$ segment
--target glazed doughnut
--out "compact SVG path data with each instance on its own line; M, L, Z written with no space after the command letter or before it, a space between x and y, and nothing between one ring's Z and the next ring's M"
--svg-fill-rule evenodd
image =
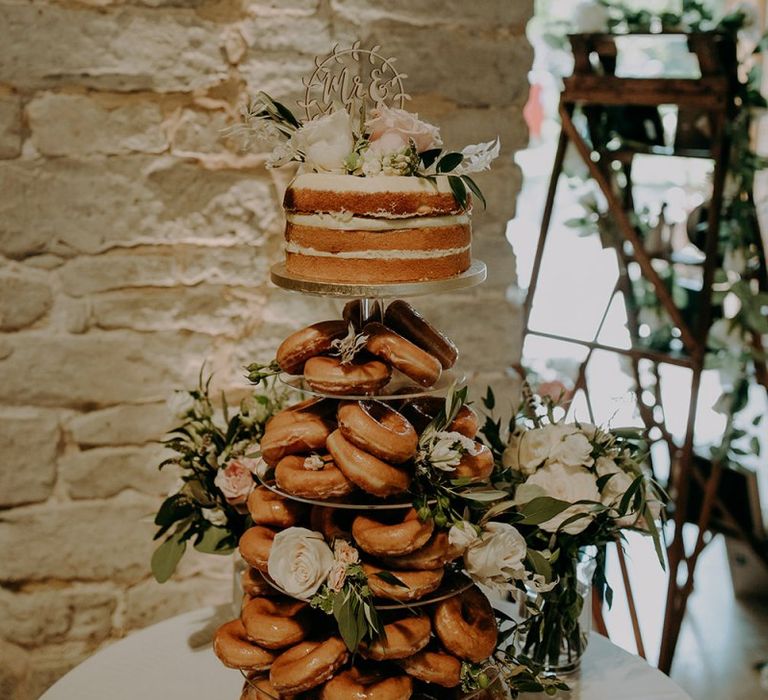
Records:
M387 570L371 564L364 563L363 568L368 579L368 586L375 597L383 598L403 602L418 600L436 590L442 581L444 572L442 568L434 570L414 571L399 571L393 574L404 583L406 587L390 583L376 575Z
M324 450L325 442L332 429L331 425L321 416L309 411L289 411L280 412L267 426L260 443L261 454L266 463L273 468L285 455L303 453Z
M342 320L330 320L316 323L293 333L284 340L279 347L276 354L276 360L281 370L289 374L301 374L304 365L308 359L332 350L332 341L346 337L348 329L346 322Z
M240 579L242 588L244 593L249 599L253 597L260 596L278 595L278 590L271 586L261 574L258 569L248 566L241 574Z
M423 547L405 555L394 557L382 557L383 561L388 565L397 570L432 570L439 569L460 555L459 550L452 546L449 541L447 532L442 530L434 533L430 540Z
M359 448L385 461L395 464L401 464L414 456L418 446L418 436L414 428L401 414L382 402L373 401L340 402L337 413L339 428L346 439Z
M441 332L433 326L407 302L402 300L395 300L387 307L384 317L384 324L438 359L443 369L451 368L455 363L458 357L458 349L454 343Z
M305 512L304 508L298 503L289 500L274 492L262 485L255 488L249 495L247 501L247 507L254 524L270 527L287 528L298 524Z
M431 624L428 615L421 613L416 614L408 614L391 622L384 624L384 633L381 638L362 644L360 649L362 657L377 661L393 660L405 658L418 652L428 644L431 633Z
M313 506L310 515L310 524L313 531L321 532L326 540L330 542L337 538L351 540L351 535L350 528L339 524L338 519L344 512L338 509L319 506Z
M477 414L466 404L460 408L452 422L449 425L447 429L449 431L457 432L471 439L476 437L479 427Z
M461 661L455 657L446 653L426 649L414 655L398 661L399 665L411 676L427 683L433 683L448 688L458 686L461 681Z
M368 493L380 497L385 497L401 493L408 489L411 479L410 474L404 470L382 461L356 447L344 438L340 430L335 430L327 439L327 447L338 467L349 480Z
M241 619L247 635L253 642L266 649L282 649L303 640L309 632L308 607L307 603L289 598L272 599L264 597L256 597L247 602L241 612Z
M256 645L247 638L245 629L240 619L235 619L220 626L215 633L213 641L213 648L214 652L221 662L227 667L247 671L261 671L269 668L277 655Z
M445 406L445 400L437 397L427 396L406 401L400 408L400 411L413 425L420 434ZM445 430L457 432L474 440L479 428L477 414L468 406L464 404L459 410L456 416Z
M239 700L273 700L279 696L282 700L294 700L296 696L290 695L284 695L278 696L278 692L271 683L268 677L254 678L249 677L244 683L241 695Z
M244 532L239 541L239 550L242 557L250 566L264 572L268 570L267 564L272 543L276 534L274 530L261 526L254 526Z
M391 377L391 368L380 360L356 361L346 364L342 364L339 358L319 356L310 359L305 365L304 374L305 379L310 386L317 391L340 396L356 394L363 395L370 395L374 394L386 385Z
M474 481L487 479L492 473L494 466L494 460L491 451L484 444L476 443L477 454L472 454L468 452L463 454L459 463L451 474L451 478L468 478Z
M361 300L356 299L347 303L343 309L342 316L347 325L352 324L358 334L366 324L373 321L383 321L383 315L381 303L377 300L371 305L369 315L363 319Z
M354 667L333 677L323 688L318 700L407 700L412 696L413 684L411 678L406 675L391 675L387 676L380 673L366 673Z
M366 347L372 354L380 357L414 381L425 387L433 386L440 377L442 370L439 360L382 324L374 322L366 325L363 332L368 336Z
M299 693L318 686L330 678L340 666L346 662L348 654L345 644L339 637L332 637L324 641L309 641L301 642L288 650L275 659L270 670L270 680L276 690L281 694Z
M415 509L411 508L406 511L404 516L394 521L388 519L383 522L378 518L360 515L355 518L352 525L352 534L359 547L369 554L376 556L396 556L408 554L425 545L431 536L435 525L431 519L424 521L420 520Z
M460 658L478 663L488 658L494 651L497 641L497 624L493 609L489 601L479 588L473 586L458 595L438 603L434 610L434 625L437 636L448 651Z
M335 420L336 407L338 402L334 399L314 397L292 405L283 409L272 416L266 423L265 428L268 431L296 421L296 416L293 414L310 414L331 420Z
M285 491L295 496L320 500L344 496L350 494L355 488L354 484L346 478L329 456L320 457L316 455L309 457L302 455L291 455L283 458L278 464L275 470L275 479L278 486ZM319 469L311 469L306 467L307 460L313 460L316 456L323 466Z

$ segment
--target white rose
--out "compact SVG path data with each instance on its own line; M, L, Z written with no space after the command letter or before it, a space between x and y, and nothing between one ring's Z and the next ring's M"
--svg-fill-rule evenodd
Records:
M549 455L550 460L564 464L568 466L591 466L594 461L591 454L593 448L586 435L574 428L572 432L563 435L560 440L554 443Z
M550 458L552 452L564 437L575 431L573 426L558 424L553 424L523 432L520 437L517 456L518 460L518 470L527 475L532 474Z
M526 575L524 564L527 548L524 537L510 524L498 522L489 522L480 536L471 543L464 554L464 563L467 572L475 582L500 590L512 589L511 581L524 579Z
M633 477L618 466L615 461L606 457L599 457L595 464L598 477L612 475L604 485L601 492L601 502L605 505L614 508L618 506L622 498L633 482ZM614 519L618 527L626 527L632 525L636 520L636 515L633 514Z
M224 526L228 523L226 514L217 508L203 508L201 512L204 519L215 526Z
M291 596L306 600L312 597L326 580L334 563L333 553L321 534L302 527L290 527L278 533L273 540L268 560L268 573L277 584Z
M532 500L529 496L538 491L539 494L570 503L580 501L601 502L595 475L583 467L566 465L555 462L544 466L526 480L524 490L517 489L515 497L520 504ZM589 504L577 504L569 507L552 518L540 524L541 529L548 532L555 532L564 521L577 514L581 513L586 515L567 525L562 531L572 535L581 533L592 521Z
M436 434L436 438L429 450L428 459L433 466L445 471L452 471L460 463L462 455L466 453L475 454L480 450L474 441L457 432L449 431L443 431Z
M438 128L418 119L418 115L396 108L390 108L382 104L372 110L370 118L364 123L369 132L369 139L372 145L377 141L385 137L391 138L398 137L405 146L412 140L418 153L438 147L442 144Z
M291 143L294 148L304 154L306 165L317 171L340 172L344 170L344 164L354 147L354 139L351 120L347 112L342 109L327 115L308 121L292 135Z
M474 542L479 538L478 534L474 525L466 521L460 521L452 526L448 533L448 537L450 545L462 553Z

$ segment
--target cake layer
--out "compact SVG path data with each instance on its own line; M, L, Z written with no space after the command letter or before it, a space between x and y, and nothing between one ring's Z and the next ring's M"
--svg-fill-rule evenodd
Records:
M290 274L315 280L333 282L346 282L368 284L433 280L454 277L468 269L471 263L471 252L470 247L438 251L373 251L358 253L326 253L304 248L292 248L289 244L286 248L286 270Z
M447 177L441 175L433 180L421 177L379 176L375 177L360 177L314 173L306 173L297 176L289 186L285 194L284 207L289 212L319 213L328 212L344 212L356 215L383 218L434 216L459 214L463 211L452 193Z
M439 254L446 249L464 248L469 246L471 241L471 228L469 223L437 227L415 228L394 228L384 231L348 230L339 230L310 226L298 225L289 221L286 225L285 236L288 247L301 247L329 253L337 253L347 251L433 251Z

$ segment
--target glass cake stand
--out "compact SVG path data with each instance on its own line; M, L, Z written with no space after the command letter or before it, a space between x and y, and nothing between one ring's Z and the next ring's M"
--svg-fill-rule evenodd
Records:
M364 284L340 282L324 282L293 275L287 272L284 263L277 263L271 267L271 279L274 284L285 289L305 294L343 298L380 299L419 296L471 288L484 282L487 276L487 268L483 261L473 260L470 266L464 273L447 279L407 282L372 284Z
M377 499L372 496L366 499L364 494L358 493L356 498L352 496L347 498L322 500L300 497L287 492L268 479L262 479L261 484L274 493L286 499L310 505L314 505L328 508L352 510L400 510L412 508L413 504L412 500L397 500Z

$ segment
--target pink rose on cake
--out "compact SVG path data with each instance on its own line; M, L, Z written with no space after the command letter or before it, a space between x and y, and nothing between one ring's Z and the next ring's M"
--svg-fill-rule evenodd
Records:
M345 162L348 156L352 153L355 143L350 116L343 108L332 113L309 121L295 131L291 139L291 147L303 155L305 164L314 170L320 172L345 172Z
M214 480L214 482L231 505L239 505L245 503L248 497L255 485L251 469L240 461L236 460L231 460L225 468L218 471Z
M417 118L419 116L401 109L390 108L382 104L372 111L372 116L364 123L369 134L369 143L380 153L391 153L408 147L411 141L414 143L416 152L420 153L442 146L442 141L438 128ZM376 146L376 141L383 141L380 145Z

